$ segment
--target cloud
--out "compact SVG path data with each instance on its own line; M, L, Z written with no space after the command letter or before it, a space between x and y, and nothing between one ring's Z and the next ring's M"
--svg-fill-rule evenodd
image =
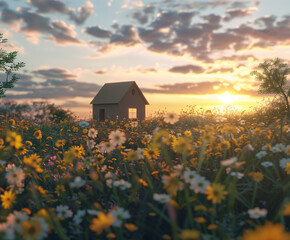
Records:
M89 27L84 30L84 32L91 35L95 37L102 38L110 38L112 34L112 32L108 30L103 29L99 26L92 26L94 27Z
M35 70L31 73L33 73L37 76L46 79L51 79L68 80L72 80L77 78L77 75L74 75L70 73L67 69L57 68L44 68L46 69L41 69Z
M207 82L185 83L180 83L160 85L156 86L159 87L156 89L142 88L142 91L146 93L172 94L186 94L193 95L216 94L221 94L225 92L229 92L233 94L248 95L254 96L258 96L258 91L254 89L253 85L249 88L241 87L236 87L238 86L236 82L235 83L224 81L216 81L212 82L206 81Z
M254 12L258 10L259 9L255 7L251 7L247 9L238 9L236 8L232 9L228 9L226 12L227 16L224 19L224 21L230 21L235 18L239 18L248 16L252 14Z
M206 72L207 74L222 73L233 73L234 71L234 69L229 67L228 68L224 68L223 67L214 69L211 70Z
M147 74L145 73L155 73L158 71L154 68L145 68L141 69L142 68L138 69L139 72Z
M147 5L141 9L133 10L132 18L135 20L137 20L140 24L144 24L148 23L148 22L150 18L154 13L155 11L155 7L151 5Z
M94 6L92 2L88 1L81 7L77 10L69 8L68 8L66 4L61 1L57 0L28 0L28 4L37 8L37 12L42 13L57 13L64 14L69 16L70 20L74 21L77 25L81 25L93 14L94 10Z
M64 108L83 108L88 107L91 105L88 103L82 103L77 101L70 100L66 101L60 105Z
M43 82L36 82L31 80L25 81L19 80L15 85L14 89L12 90L18 92L18 94L10 94L7 91L7 98L18 99L68 99L78 97L94 97L100 88L98 84L81 82L74 80L58 80L48 79Z
M76 38L77 33L74 30L74 26L72 25L68 26L65 22L61 21L55 20L51 22L49 18L25 8L21 8L16 11L8 9L4 9L2 13L1 20L8 24L12 24L21 20L22 24L20 30L27 36L28 40L32 38L34 42L36 37L37 38L36 34L40 35L42 34L49 35L46 39L54 42L59 45L68 45L72 44L77 45L84 45L84 41L82 41Z
M107 73L107 71L101 70L97 70L99 71L95 71L94 73L99 75L103 75Z
M94 5L89 1L88 0L85 4L76 11L73 11L73 10L69 12L70 19L74 21L77 25L82 25L89 17L89 16L93 14L94 10Z
M45 13L51 13L55 12L62 13L67 13L68 11L68 9L66 5L62 2L58 0L28 0L27 3L37 8L38 12Z
M182 66L177 66L169 69L169 72L178 73L186 74L189 73L203 73L204 71L204 69L202 67L194 65L186 65Z

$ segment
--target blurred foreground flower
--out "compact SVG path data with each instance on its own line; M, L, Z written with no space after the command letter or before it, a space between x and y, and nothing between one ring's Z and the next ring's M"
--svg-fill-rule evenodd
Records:
M179 121L179 116L177 114L173 113L167 113L164 117L164 122L171 124L174 124Z
M101 212L99 212L97 218L93 218L90 227L90 229L95 232L99 235L105 230L107 230L113 224L115 220L113 216L110 213L106 215L105 213Z

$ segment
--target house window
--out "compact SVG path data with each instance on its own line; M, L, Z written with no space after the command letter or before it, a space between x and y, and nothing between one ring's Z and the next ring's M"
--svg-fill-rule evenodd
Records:
M137 117L137 108L129 108L128 111L128 115L129 119L136 119Z

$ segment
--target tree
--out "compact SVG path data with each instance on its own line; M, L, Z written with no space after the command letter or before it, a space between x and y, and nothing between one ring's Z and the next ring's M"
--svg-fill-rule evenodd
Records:
M251 75L255 76L256 80L261 82L259 89L259 94L277 94L281 96L286 107L287 111L287 116L290 117L290 110L288 97L290 96L290 87L287 83L287 76L290 72L290 69L286 63L283 63L281 59L275 58L276 59L271 59L259 64L258 66L258 70L252 71Z
M17 63L14 62L17 56L18 51L8 52L1 48L0 51L0 71L5 73L6 74L5 79L1 79L0 82L0 98L5 97L5 93L6 89L14 87L14 83L19 79L16 75L11 73L18 71L21 68L25 66L25 63L21 62L17 62ZM0 33L0 44L6 43L8 39L4 39L2 33ZM9 75L13 74L12 75L12 76Z

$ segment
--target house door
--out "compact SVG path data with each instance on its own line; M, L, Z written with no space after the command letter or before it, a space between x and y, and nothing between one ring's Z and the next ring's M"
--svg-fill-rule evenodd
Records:
M99 119L100 121L104 121L105 119L105 109L100 109L99 112Z

